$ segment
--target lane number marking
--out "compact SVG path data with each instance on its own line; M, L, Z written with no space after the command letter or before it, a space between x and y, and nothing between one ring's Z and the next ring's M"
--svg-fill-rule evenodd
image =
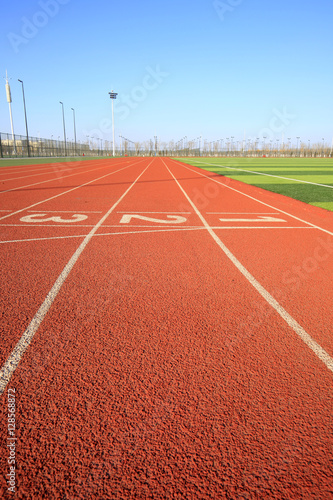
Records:
M25 216L20 219L21 222L36 223L52 222L61 223L71 223L80 222L85 220L89 217L87 215L79 214L74 214L70 219L66 219L60 216L54 216L48 217L47 214L43 213L41 214L36 214Z
M260 216L259 217L254 219L236 218L220 218L219 220L222 222L286 222L286 220L274 217Z
M136 214L127 214L123 215L120 221L121 224L126 224L130 223L132 219L137 219L149 222L157 223L162 224L181 224L187 222L187 218L180 216L173 215L169 215L165 216L170 220L160 219L154 218Z

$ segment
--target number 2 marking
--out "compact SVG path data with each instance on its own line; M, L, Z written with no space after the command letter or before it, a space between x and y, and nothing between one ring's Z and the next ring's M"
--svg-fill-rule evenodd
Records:
M51 222L62 223L73 223L82 221L87 219L88 217L87 215L79 214L74 214L71 219L65 219L60 216L57 216L47 217L47 214L35 214L31 215L25 216L20 219L20 221L24 222L33 223Z
M173 220L170 220L160 219L148 217L140 215L132 214L127 214L123 215L120 221L121 224L126 224L130 223L132 219L137 219L141 220L155 223L168 224L179 224L184 223L188 220L185 217L172 215L167 215L166 217Z

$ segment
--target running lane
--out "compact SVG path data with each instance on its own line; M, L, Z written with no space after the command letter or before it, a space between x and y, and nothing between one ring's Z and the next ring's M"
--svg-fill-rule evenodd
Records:
M1 320L1 342L0 361L2 365L25 330L57 278L84 238L146 166L148 162L136 159L131 163L115 162L111 161L103 162L103 170L98 169L94 174L83 174L76 179L76 184L60 188L53 187L55 195L50 199L49 192L46 196L42 188L33 195L33 201L29 191L20 191L18 210L1 212L0 229L1 295L0 300ZM38 199L38 205L31 208L31 202ZM99 210L95 208L96 196L99 200Z
M298 201L253 187L248 186L236 181L211 174L197 168L170 162L174 166L176 175L184 176L185 171L188 178L182 185L194 200L196 189L204 194L203 200L199 199L196 205L216 234L233 254L259 282L291 315L333 358L333 342L331 326L333 322L332 298L333 294L333 213L310 206ZM260 324L255 323L250 335L253 335ZM244 342L242 338L231 340L235 342Z
M156 159L126 193L89 242L64 283L10 382L17 394L17 498L277 498L331 498L331 422L330 405L332 373L271 307L220 248L203 223L201 212L226 212L222 194L215 191L209 180L203 185L199 176L168 160ZM241 338L246 341L230 344L232 338ZM254 335L249 335L256 323L260 324ZM213 202L218 196L220 200L218 211ZM100 209L97 189L95 209ZM5 409L6 391L2 400Z

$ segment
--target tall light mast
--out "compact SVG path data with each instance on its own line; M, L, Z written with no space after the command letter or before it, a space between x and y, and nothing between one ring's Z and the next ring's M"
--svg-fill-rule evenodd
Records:
M118 93L116 93L112 90L109 94L112 101L112 121L113 139L113 156L115 156L115 134L114 117L114 101L117 97Z
M13 145L13 153L16 154L16 150L15 139L12 114L11 103L12 103L11 92L10 88L8 74L6 69L6 79L5 77L6 83L6 89L7 101L9 105L10 118L12 135Z

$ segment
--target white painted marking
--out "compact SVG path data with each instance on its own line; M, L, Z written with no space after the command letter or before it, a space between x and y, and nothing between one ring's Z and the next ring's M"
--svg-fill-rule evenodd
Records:
M187 231L206 230L206 228L202 226L198 227L192 226L188 226L180 228L169 228L157 229L155 228L161 226L134 226L136 227L146 227L144 228L154 227L154 229L148 230L124 231L120 232L108 233L103 233L95 234L94 237L105 236L121 235L134 234L149 233L172 232ZM87 235L69 235L67 236L59 236L39 238L34 238L18 240L12 240L0 241L0 244L5 244L29 242L34 242L52 240L57 240L77 238L83 238ZM230 226L220 226L216 227L211 227L211 229L216 230L233 230L266 229L270 230L283 229L301 229L312 230L315 228L307 227L300 227L302 226L294 227L282 227L278 228L272 227L259 227L257 226L253 227L247 226L243 227L237 226L236 227ZM120 228L120 227L124 228L124 226L113 226L103 225L103 228L115 227ZM82 227L92 227L90 226L79 226ZM130 226L131 230L134 227ZM50 227L55 227L53 226L47 226Z
M271 229L275 230L290 229L316 229L310 226L247 226L210 226L214 229L238 229L242 230L251 229ZM55 228L64 227L69 228L68 224L57 224L57 227L53 224L34 224L0 224L0 227L22 227L39 228L50 227ZM154 226L147 225L143 225L135 224L126 226L117 224L113 225L104 224L102 228L123 228L125 229L129 227L132 228L138 228L142 227L145 228L149 227L154 228L159 227L163 227L165 226L152 225ZM73 228L77 229L78 227L83 228L90 228L95 226L92 224L81 224L77 227L72 225ZM197 227L195 226L185 226L188 227Z
M213 239L229 259L241 273L265 300L295 332L302 340L326 366L329 370L333 372L333 359L304 329L274 298L251 274L240 262L224 244L212 229L201 213L172 173L163 160L162 160L168 170L184 195L193 208L207 230Z
M178 165L189 170L190 172L195 173L210 180L210 181L215 182L227 189L231 190L240 194L243 196L253 200L260 204L268 207L272 209L279 210L279 213L287 215L294 219L309 225L321 231L333 236L333 232L327 230L323 228L304 220L285 211L281 210L258 199L241 191L234 188L222 182L215 179L190 168L181 163L174 160L170 160Z
M222 222L228 222L226 221L233 222L287 222L283 219L281 219L273 217L264 216L260 216L256 219L244 219L238 218L240 219L234 218L220 218L219 220Z
M42 204L49 201L74 191L83 187L91 184L104 178L129 168L133 165L138 165L141 161L145 161L143 160L140 161L132 164L117 170L110 173L94 179L85 183L75 187L51 197L43 200L39 202L33 204L29 206L11 213L7 215L0 217L0 220L2 220L22 212L27 211L29 209Z
M18 342L0 371L0 395L3 393L25 352L28 348L34 336L45 317L76 262L96 232L137 182L151 164L151 162L128 188L118 200L100 220L85 238L64 268L59 276L42 304L27 328Z
M42 175L42 170L46 170L50 168L50 164L40 164L45 166L41 168L28 169L24 168L21 166L15 167L18 168L20 169L16 171L12 170L11 170L4 172L3 172L1 168L0 176L3 176L11 174L30 173L35 171L39 171ZM58 162L54 162L54 165L60 166ZM12 169L16 168L14 167L7 167ZM29 165L26 165L26 167L29 167Z
M48 180L42 181L28 185L20 186L10 189L2 191L0 191L0 194L2 194L18 190L23 190L26 188L46 183L58 180L59 182L59 174L58 176ZM95 171L106 168L106 165L103 165L102 167L90 169L91 170L85 170L82 172L75 172L71 174L65 176L61 175L61 180L65 179L72 176L85 174L90 172ZM55 189L58 187L57 185ZM114 165L113 163L112 166Z
M60 216L55 216L47 217L47 214L43 213L41 214L37 214L25 216L20 219L20 221L25 222L32 223L41 222L41 223L50 221L58 223L73 223L82 221L87 219L88 217L87 215L79 214L74 214L71 219L65 219Z
M132 211L127 211L125 212L118 212L116 213L123 214L191 214L191 212L170 212L172 211L164 212L150 212L136 211L130 212Z
M55 228L64 227L68 228L68 222L67 224L63 224L57 223L57 225L52 224L36 223L25 224L21 223L23 224L0 224L0 227L20 227L41 228L50 227ZM79 227L81 228L84 227L89 228L94 227L94 224L81 224L78 226L71 226L76 229ZM109 227L107 226L102 226L105 227Z
M270 213L256 212L208 212L205 214L212 215L253 215L279 215L279 212Z
M94 238L102 236L110 236L131 235L147 233L175 232L183 231L201 231L206 229L202 226L198 227L189 227L187 226L182 228L171 228L155 229L143 230L127 231L108 233L102 233L94 234ZM36 238L17 240L0 241L0 245L1 244L32 242L44 241L53 240L59 240L77 238L84 238L88 235L71 235L69 236L60 236L40 238ZM110 226L102 226L105 228ZM147 226L139 226L142 227L149 227Z
M61 211L59 210L55 211L51 211L50 210L46 211L47 215L49 213L77 213L77 209L76 211ZM85 209L85 213L94 214L99 214L104 212L98 211L86 211ZM39 211L33 210L28 210L29 213L39 213Z
M154 218L136 214L126 214L124 215L123 215L120 221L121 224L126 224L130 223L132 219L136 219L143 220L148 222L152 222L166 224L179 224L184 223L188 220L184 217L180 216L167 215L166 217L172 220L166 220Z
M69 168L70 167L64 167L62 170L59 166L59 163L54 163L54 165L53 169L47 172L43 172L39 171L39 172L35 174L31 174L19 177L11 178L7 179L3 179L3 183L9 182L10 181L22 179L26 178L30 178L34 176L39 176L43 175L54 174L57 168L57 172L61 177L62 173L62 172L66 172L84 168L84 166L82 165L76 166L74 165Z

